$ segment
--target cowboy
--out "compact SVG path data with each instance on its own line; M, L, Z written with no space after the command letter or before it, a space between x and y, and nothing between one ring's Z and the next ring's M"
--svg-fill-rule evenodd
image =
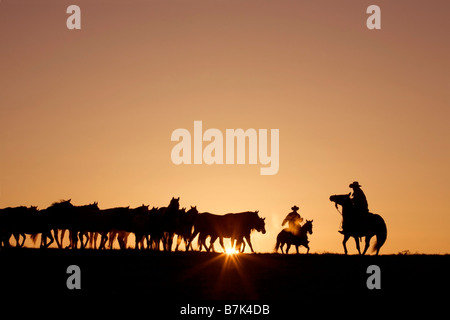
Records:
M349 185L349 188L352 188L353 190L351 197L355 210L360 216L365 214L369 212L367 199L358 182L354 181L353 183Z
M288 231L292 233L292 234L296 234L299 230L300 224L303 220L303 219L297 211L300 209L295 204L291 209L292 211L285 218L282 223L282 227L283 226L288 222Z
M353 230L353 231L357 230L361 231L367 228L367 219L369 214L368 203L365 195L363 191L359 182L355 181L348 186L353 189L353 191L350 197L352 201L354 209L353 211L354 215L353 216L354 218L350 221L343 221L342 226L343 231L338 231L343 234L347 231Z

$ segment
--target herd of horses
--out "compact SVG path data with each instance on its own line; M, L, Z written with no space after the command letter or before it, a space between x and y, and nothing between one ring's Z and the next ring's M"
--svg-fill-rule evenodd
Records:
M180 207L179 198L172 198L167 207L151 207L144 205L136 208L120 207L100 210L97 203L81 206L73 206L70 199L57 202L45 209L39 210L35 207L11 207L0 209L0 248L10 246L10 239L14 237L17 247L23 247L27 233L35 243L40 234L40 248L46 248L55 242L58 248L88 248L99 249L112 248L116 239L121 249L127 248L127 238L133 232L135 236L135 248L168 251L177 250L183 240L186 251L193 250L192 241L198 236L197 244L198 250L214 251L214 244L217 239L225 253L224 238L229 238L233 249L240 252L245 250L247 244L254 253L250 237L252 230L266 234L265 218L261 218L257 211L251 211L218 215L206 212L199 213L194 205L188 210ZM380 215L371 214L364 228L354 228L344 235L343 247L347 255L346 241L350 237L354 237L360 255L359 240L362 236L366 238L366 245L363 254L367 251L371 238L376 234L377 240L375 247L377 255L386 238L386 225ZM299 246L304 246L309 253L308 234L312 234L312 220L307 220L303 226L298 225L296 230L283 229L277 236L275 251L281 248L282 253L287 253L293 244L299 254ZM356 221L349 194L330 196L330 200L343 207L343 219ZM69 232L69 244L64 246L64 235ZM175 235L177 240L173 249ZM99 234L101 238L98 244Z
M8 247L11 237L15 238L17 247L23 247L27 233L34 242L41 234L40 248L48 248L54 241L59 248L64 248L63 241L66 232L69 232L69 244L65 247L74 249L90 247L96 249L112 248L116 238L121 249L125 249L127 245L127 239L130 233L135 233L135 249L146 249L172 251L174 237L177 236L175 250L178 250L180 243L184 241L186 250L193 249L192 241L198 234L198 246L208 251L214 251L214 243L218 238L221 246L225 250L223 239L230 238L234 248L238 248L243 252L246 242L254 253L249 234L254 230L265 233L265 218L260 218L257 211L251 212L231 213L223 215L217 215L206 212L200 214L193 205L189 210L180 207L179 198L172 198L167 207L151 208L145 205L136 208L120 207L100 210L96 201L92 204L81 206L74 206L69 199L54 203L49 207L40 211L35 207L19 207L0 209L0 247ZM99 245L97 239L99 234L101 238ZM205 241L209 237L209 246Z

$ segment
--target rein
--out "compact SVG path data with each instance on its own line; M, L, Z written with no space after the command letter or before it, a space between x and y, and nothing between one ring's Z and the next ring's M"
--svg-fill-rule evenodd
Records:
M338 205L335 201L335 207L337 211L338 211L341 216L342 216L342 212L339 210Z

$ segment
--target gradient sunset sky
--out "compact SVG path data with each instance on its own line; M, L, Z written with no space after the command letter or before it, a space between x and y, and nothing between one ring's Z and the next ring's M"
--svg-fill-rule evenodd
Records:
M450 253L450 36L450 1L312 1L288 0L56 1L1 0L0 8L0 207L34 205L44 208L57 200L71 198L73 204L80 205L98 201L101 208L142 205L167 206L172 196L180 197L181 206L197 205L199 210L220 214L258 209L266 221L267 234L252 234L253 247L260 252L272 252L283 219L295 203L304 219L314 219L311 252L342 252L342 236L338 232L341 217L329 200L330 195L350 192L348 185L356 179L366 194L371 212L380 214L386 221L389 235L381 253L388 254L406 250L422 253ZM170 140L172 130L185 127L193 133L193 120L203 120L203 129L280 129L280 165L278 175L260 176L260 165L174 165L170 156L175 143ZM381 7L381 30L368 30L366 9L371 3ZM66 7L76 3L81 9L81 30L68 30ZM349 253L356 253L353 240L348 243Z

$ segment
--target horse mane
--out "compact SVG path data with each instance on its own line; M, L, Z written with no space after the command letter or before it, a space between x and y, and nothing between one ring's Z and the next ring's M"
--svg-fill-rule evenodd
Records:
M53 202L50 207L51 207L61 204L68 202L69 204L71 201L71 199L65 200L61 199L63 200L56 201L58 202Z
M259 219L260 219L259 215L258 214L259 211L248 211L246 212L236 213L245 217L243 220L244 227L250 229L250 233L251 233L256 230L254 222L254 220Z

